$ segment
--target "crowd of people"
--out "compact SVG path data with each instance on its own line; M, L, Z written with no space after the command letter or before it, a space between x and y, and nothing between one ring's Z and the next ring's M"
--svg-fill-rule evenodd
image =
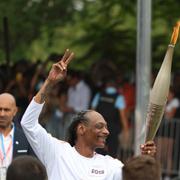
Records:
M133 143L131 137L133 125L132 119L135 105L135 85L123 81L123 84L118 84L119 80L116 76L105 76L102 80L101 86L97 86L86 80L79 72L71 70L67 72L67 68L74 55L67 49L64 55L58 62L53 62L50 71L47 71L47 62L42 64L34 65L26 63L18 64L14 70L16 75L12 80L7 83L2 78L0 84L1 88L0 101L0 112L1 152L0 178L5 176L7 170L7 179L11 180L12 174L17 172L17 168L21 166L30 167L30 160L35 165L39 160L39 168L38 172L42 172L43 175L42 180L49 179L49 180L60 179L106 179L119 180L123 179L128 180L129 177L136 177L133 170L128 170L134 168L128 163L133 164L134 160L128 161L127 165L118 158L119 148L123 147L127 147ZM156 152L156 148L154 142L148 142L141 147L141 153L150 156L154 156ZM144 156L140 157L146 160L142 161L148 166L155 166L154 179L160 179L159 175L160 171L154 158L150 160ZM27 166L18 162L21 158L16 160L14 150L21 155L27 154L35 157L24 162ZM172 103L171 108L175 115L178 111L179 103ZM17 139L16 133L19 129L21 140ZM16 174L20 179L22 173ZM36 177L38 173L34 171ZM176 105L177 110L174 110L175 106ZM132 173L132 176L126 175ZM18 105L19 111L17 109Z
M111 143L112 138L118 142L120 138L124 141L123 145L128 144L128 146L132 145L132 141L133 117L135 102L135 86L133 82L124 81L120 74L120 73L109 72L103 75L100 79L96 78L92 75L88 76L81 71L69 69L67 76L63 81L58 83L49 94L40 116L40 124L50 133L55 137L65 140L67 129L72 120L73 115L78 111L88 109L88 108L93 109L101 113L105 117L108 122L109 130L113 133L109 136L107 144ZM15 96L19 109L14 121L20 126L20 121L24 112L28 105L28 104L41 86L48 72L49 63L50 65L55 60L49 60L42 63L38 62L34 64L27 61L21 61L15 65L10 69L9 78L9 82L7 77L3 77L5 73L5 68L0 69L2 76L0 83L1 89L1 93L5 92L9 92ZM113 153L110 148L112 144L109 147L109 152L114 158L118 155L119 143L115 143L117 147L113 147ZM103 101L107 92L110 99L114 98L114 102ZM114 114L114 117L108 117L104 114L107 110L107 114ZM110 87L108 84L113 80L114 87ZM114 123L111 123L111 118L115 118ZM121 134L122 139L118 134Z

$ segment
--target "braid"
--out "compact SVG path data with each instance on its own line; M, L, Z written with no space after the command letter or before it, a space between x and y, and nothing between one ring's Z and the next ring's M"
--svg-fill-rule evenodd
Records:
M88 118L86 116L87 113L93 110L84 110L86 111L81 111L76 114L73 118L73 122L71 124L68 129L68 136L67 141L71 144L69 145L74 146L77 139L77 131L76 133L78 125L83 122L87 122L88 120Z

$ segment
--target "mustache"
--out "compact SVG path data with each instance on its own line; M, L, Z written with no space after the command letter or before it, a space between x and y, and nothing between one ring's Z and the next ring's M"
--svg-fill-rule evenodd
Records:
M6 128L5 124L4 126L0 124L0 128L2 129L6 129Z
M2 116L4 117L0 116L0 121L4 121L7 120L7 117Z
M3 122L7 121L5 120L7 119L1 119L0 117L0 123Z

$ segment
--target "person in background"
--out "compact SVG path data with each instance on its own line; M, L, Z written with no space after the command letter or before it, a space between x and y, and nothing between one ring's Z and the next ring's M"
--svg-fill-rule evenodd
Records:
M73 119L74 118L72 118L75 113L79 111L88 109L90 104L91 96L91 90L89 86L85 81L85 80L82 76L81 72L76 70L70 70L70 71L67 76L66 80L68 87L66 96L67 100L67 101L63 106L63 111L64 117L63 115L64 125L64 131L66 132L71 123ZM67 136L65 132L65 137Z
M133 157L126 162L123 167L123 180L160 180L161 178L161 170L160 163L152 157L147 155L141 155Z
M173 157L177 154L178 154L179 145L176 144L178 142L177 138L179 137L178 126L179 128L179 122L176 118L176 114L179 110L180 104L179 100L176 96L173 86L171 86L169 92L167 100L167 104L166 104L164 113L164 117L161 123L157 136L156 140L157 146L157 159L159 159L162 165L162 168L167 170L167 172L165 176L171 176L173 173Z
M168 98L167 100L167 104L165 110L165 115L164 115L166 119L170 119L175 118L176 113L178 109L180 106L180 102L178 98L177 96L176 98L175 92L172 86L171 85L169 92Z
M116 78L110 77L106 79L105 84L105 88L103 91L96 94L92 101L91 107L102 115L105 119L107 123L110 134L107 139L107 147L102 151L103 150L98 150L99 153L108 154L116 158L117 158L119 145L119 139L120 133L123 138L125 144L126 143L127 143L129 135L128 122L128 120L125 113L125 109L126 105L124 100L124 96L118 93L116 84L115 79Z
M14 123L13 124L13 120L18 110L16 105L16 101L13 95L12 95L8 93L4 93L0 94L0 175L5 174L7 169L13 158L14 158L21 155L31 155L35 156L35 155L26 138L22 130Z
M16 99L16 104L18 108L18 111L16 115L16 119L14 119L14 122L15 120L20 127L20 121L24 112L27 107L29 103L28 97L29 91L29 85L28 72L29 62L25 60L20 60L19 62L15 63L11 69L11 77L8 82L4 90L4 92L7 92L13 94Z
M85 110L80 112L76 114L72 123L69 128L69 136L68 141L61 141L55 138L48 134L44 128L39 124L38 119L44 104L46 101L46 96L48 92L52 90L53 86L57 83L61 81L65 78L67 71L67 67L75 54L67 50L61 60L54 64L52 66L47 78L41 88L32 100L25 112L22 119L21 124L27 138L34 150L36 154L46 168L49 180L64 180L68 179L79 180L103 179L114 180L118 180L122 179L122 169L123 165L122 162L107 155L106 156L99 154L95 152L96 148L104 148L107 136L109 135L106 122L101 114L93 110ZM141 147L141 152L144 154L154 155L156 151L156 148L153 142L149 141Z
M21 156L14 159L10 165L7 170L7 173L6 180L48 180L47 174L46 170L44 166L38 159L31 156L23 155L25 156Z
M79 111L88 109L89 107L91 96L91 90L87 83L84 80L81 76L81 73L78 71L72 70L67 76L67 82L69 86L67 96L68 100L67 104L68 108L69 106L70 112L77 112Z

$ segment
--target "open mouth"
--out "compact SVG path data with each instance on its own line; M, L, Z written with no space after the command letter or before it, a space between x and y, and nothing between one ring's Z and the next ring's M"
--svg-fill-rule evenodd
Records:
M105 136L98 136L99 143L100 142L101 142L105 144L106 142L107 137Z

